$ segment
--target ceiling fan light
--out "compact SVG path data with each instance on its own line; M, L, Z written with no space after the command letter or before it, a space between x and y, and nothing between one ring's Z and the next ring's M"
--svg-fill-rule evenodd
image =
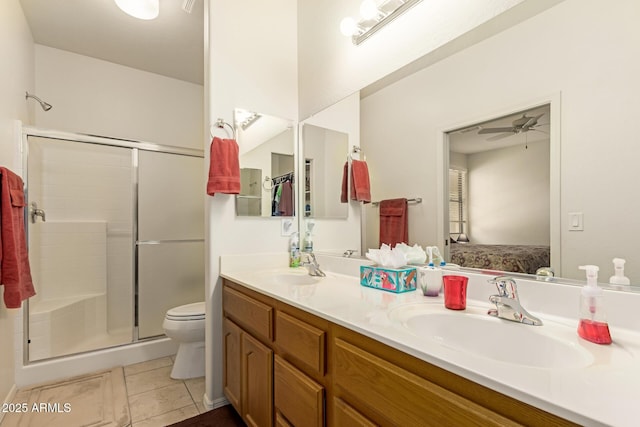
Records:
M114 0L117 6L123 11L129 15L142 20L151 20L157 18L159 14L159 0Z

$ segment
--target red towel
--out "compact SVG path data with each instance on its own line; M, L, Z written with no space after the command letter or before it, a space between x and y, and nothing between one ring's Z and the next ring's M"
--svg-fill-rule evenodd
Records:
M348 201L348 173L349 169L348 164L348 160L344 165L343 170L342 185L341 189L340 202L343 203L347 203Z
M393 247L398 243L408 243L408 228L407 201L406 197L397 199L384 200L380 202L380 245L385 243Z
M240 194L240 178L239 155L239 148L237 142L233 139L222 139L214 136L210 148L210 160L209 177L207 187L207 194L214 196L215 193Z
M367 163L364 161L356 160L352 160L351 169L352 167L351 176L351 199L367 203L371 202L369 173Z
M36 295L32 280L27 250L24 217L24 211L25 203L22 178L4 167L0 167L0 282L4 287L4 301L7 308L20 308L23 300Z

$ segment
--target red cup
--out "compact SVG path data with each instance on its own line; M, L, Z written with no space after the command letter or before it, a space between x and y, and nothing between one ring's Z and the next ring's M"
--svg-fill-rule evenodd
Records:
M466 310L466 298L468 277L464 276L450 275L446 275L443 277L444 291L444 303L446 308L454 310Z

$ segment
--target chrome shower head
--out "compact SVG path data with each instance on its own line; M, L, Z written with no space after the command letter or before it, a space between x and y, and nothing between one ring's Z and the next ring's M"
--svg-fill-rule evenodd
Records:
M41 106L42 108L45 112L50 110L52 107L52 105L42 100L38 97L27 92L26 93L25 99L32 98L36 100Z

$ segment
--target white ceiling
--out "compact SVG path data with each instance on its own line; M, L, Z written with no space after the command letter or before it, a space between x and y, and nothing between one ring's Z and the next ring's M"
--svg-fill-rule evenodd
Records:
M467 126L449 133L449 143L451 152L466 154L470 154L518 145L531 144L540 141L549 141L549 134L550 110L549 105L543 106L524 111L518 112L499 118L488 121ZM511 127L513 121L520 118L524 115L528 117L535 117L542 114L533 130L527 132L517 133L503 133L477 134L481 128ZM501 136L505 137L495 140L490 139L497 138Z
M127 15L118 8L113 0L20 0L23 9L35 42L44 45L166 76L202 85L204 80L204 24L203 1L197 0L190 15L182 9L183 0L160 0L160 12L158 18L148 21L140 20Z

